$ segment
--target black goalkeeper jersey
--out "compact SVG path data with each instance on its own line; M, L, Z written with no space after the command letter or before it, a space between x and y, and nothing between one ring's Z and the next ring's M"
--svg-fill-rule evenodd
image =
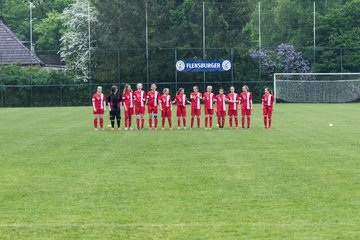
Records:
M118 93L114 94L110 94L108 97L108 103L110 103L111 110L113 111L115 110L119 110L120 108L122 98L120 94Z

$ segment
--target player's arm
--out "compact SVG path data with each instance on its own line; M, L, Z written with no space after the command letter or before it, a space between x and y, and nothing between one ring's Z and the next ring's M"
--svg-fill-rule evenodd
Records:
M124 107L124 111L128 111L127 110L125 102L125 97L121 98L123 99L122 103Z
M94 112L96 112L95 100L94 96L92 99L92 103Z
M104 111L106 111L106 107L107 103L106 98L105 96L103 100Z
M122 99L122 95L119 94L119 100L118 98L119 104L119 109L122 110L122 103L123 103Z
M159 101L159 105L160 111L163 111L162 105L162 101Z
M111 97L109 96L107 100L108 102L108 106L110 112L111 110Z
M148 105L149 99L149 95L147 95L146 98L145 105Z

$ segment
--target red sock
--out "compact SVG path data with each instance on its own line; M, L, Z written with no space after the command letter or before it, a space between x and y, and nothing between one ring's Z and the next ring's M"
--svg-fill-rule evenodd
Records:
M180 127L180 126L181 121L179 117L178 119L178 127Z
M158 123L158 119L154 119L154 128L157 128Z
M140 128L140 119L137 118L136 120L136 124L138 129Z
M264 116L264 128L267 128L267 116Z
M197 120L197 127L200 128L200 117L198 117Z
M208 126L208 123L209 119L207 116L205 119L205 128L209 127Z
M211 115L209 118L211 118L209 120L210 124L210 128L212 128L213 123L213 119Z
M149 121L149 127L152 128L152 118L150 118Z
M104 119L100 118L100 128L103 128L103 120Z
M222 120L222 127L224 127L225 121L225 117L223 117Z
M133 117L129 116L129 126L131 129L132 122L132 118Z
M268 119L268 127L271 128L272 118L270 116Z
M236 116L235 121L236 128L238 128L238 118Z
M170 129L172 127L172 123L171 118L168 118L168 122Z
M98 118L94 118L93 124L94 122L94 128L97 128L98 124Z
M250 128L250 117L248 115L247 120L247 127Z
M230 115L229 122L230 128L232 128L233 124L233 120L231 116Z
M145 120L143 117L141 120L141 128L144 128L144 124Z
M194 118L191 118L191 128L193 128L194 120Z
M162 121L162 128L166 127L165 126L165 118L163 118Z
M244 128L245 124L245 117L243 115L242 120L242 128Z
M186 118L183 118L183 127L186 127Z

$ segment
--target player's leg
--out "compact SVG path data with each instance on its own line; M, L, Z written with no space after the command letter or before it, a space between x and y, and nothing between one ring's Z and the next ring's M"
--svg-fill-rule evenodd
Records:
M152 119L153 117L152 110L149 106L148 110L149 116L149 127L151 131L152 128Z
M100 127L103 131L104 130L103 126L104 122L103 118L103 114L99 114L100 123Z
M133 108L130 108L129 111L129 123L128 121L129 130L133 130L132 127L132 122Z
M247 116L247 128L250 128L251 122L251 109L248 109L246 114Z
M156 130L157 129L158 121L158 112L156 107L154 110L153 108L154 122L154 129Z
M124 118L124 124L125 130L128 130L128 111L126 111L124 112L124 116L125 120Z
M211 129L213 124L213 113L214 115L213 110L208 110L210 111L209 118L209 129Z
M121 121L121 117L120 110L117 110L116 113L116 118L118 130L121 130L120 121Z
M207 131L209 120L209 115L205 115L205 128Z
M99 115L95 113L94 112L94 117L93 122L95 131L96 130L98 130L98 121Z
M184 129L186 129L186 107L182 107L181 109L181 113L183 125Z
M272 120L272 110L273 109L269 108L267 113L268 115L268 128L271 128Z
M233 126L233 115L232 111L229 110L228 112L229 120L229 126L231 130Z
M265 106L263 109L263 113L264 127L266 130L267 126L267 118L268 112L267 114L267 109Z
M200 128L200 121L201 123L200 115L200 111L199 109L199 113L197 117L197 127Z
M140 129L140 120L141 122L140 115L140 107L137 105L135 105L135 111L136 119L136 123L137 129Z
M245 120L246 110L244 109L241 110L242 118L241 120L242 124L242 128L246 127L245 126Z
M144 127L144 122L145 122L143 110L141 114L140 113L141 121L141 129L145 128Z
M168 123L170 131L171 129L172 131L172 111L170 108L167 113Z
M136 114L136 125L138 130L142 129L141 128L141 115L140 114Z
M222 117L222 125L221 123L222 127L223 128L224 128L225 120L225 114L226 116L225 111Z
M194 123L195 113L195 109L191 108L191 122L190 127L192 130Z
M114 131L115 119L115 111L110 111L109 113L110 115L111 129L113 131Z

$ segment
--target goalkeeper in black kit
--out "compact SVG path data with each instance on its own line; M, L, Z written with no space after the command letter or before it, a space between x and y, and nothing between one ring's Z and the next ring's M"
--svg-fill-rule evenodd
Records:
M121 105L121 101L122 97L121 96L118 92L118 87L116 86L112 86L111 90L111 94L108 97L108 105L110 114L110 118L112 129L110 130L114 131L115 119L116 118L118 130L120 131L121 130L120 123L121 116L120 115Z

